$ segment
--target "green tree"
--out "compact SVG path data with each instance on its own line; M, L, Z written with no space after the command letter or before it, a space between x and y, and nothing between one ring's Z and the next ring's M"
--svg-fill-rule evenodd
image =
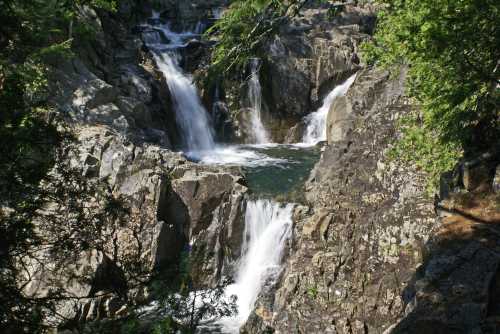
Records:
M183 255L178 270L174 275L175 279L171 280L165 280L161 278L161 275L155 280L152 291L158 300L158 308L163 311L163 319L155 325L154 334L172 334L179 331L184 334L194 334L199 327L204 324L213 324L213 322L223 317L229 317L237 314L236 296L225 296L226 287L232 282L228 279L223 279L212 287L199 288L194 286L191 275L192 254L187 250Z
M259 49L284 21L298 14L301 9L310 1L308 0L292 0L288 1L278 0L236 0L231 3L229 8L219 20L206 32L206 36L218 40L212 54L211 66L210 69L212 74L226 74L233 70L236 70L247 64L248 58L258 55Z
M402 123L404 136L397 146L394 153L416 163L431 173L434 184L440 173L453 167L461 152L468 154L497 145L500 137L499 113L500 57L500 2L493 0L465 0L459 1L437 0L380 0L383 9L379 12L377 26L373 42L364 45L364 57L368 63L395 69L408 66L408 92L421 108Z
M71 28L78 14L79 6L91 5L110 10L115 6L114 1L24 0L1 0L0 5L0 113L0 180L0 330L6 333L35 333L41 330L41 321L44 315L53 308L53 302L62 296L56 290L44 298L31 298L23 294L23 268L28 258L36 259L35 254L40 247L50 247L53 252L59 251L68 253L86 246L88 241L81 238L83 234L99 228L98 220L104 217L112 218L111 208L115 208L113 199L100 185L89 183L81 176L81 172L63 163L71 137L63 131L49 103L47 94L49 63L51 57L71 56ZM65 219L43 210L47 203L62 203L59 209L70 213L74 219ZM41 226L53 232L57 239L48 239L36 233L36 226ZM103 209L89 208L86 195L101 202ZM75 188L81 201L73 200Z

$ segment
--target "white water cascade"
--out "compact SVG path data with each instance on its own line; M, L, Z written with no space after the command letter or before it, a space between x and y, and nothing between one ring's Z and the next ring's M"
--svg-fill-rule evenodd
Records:
M276 279L281 269L281 263L284 249L287 241L291 235L292 223L293 204L280 204L270 200L248 201L246 210L244 239L242 246L242 256L239 263L234 284L228 286L226 293L228 296L237 295L238 314L231 318L225 318L219 321L225 333L238 333L240 328L245 322L253 309L258 296L266 282Z
M206 112L197 93L196 88L190 79L182 71L178 65L176 59L176 54L171 52L163 52L155 55L155 59L159 69L163 73L172 96L173 101L176 114L176 121L182 132L184 142L189 151L201 151L212 150L215 146L211 126Z
M189 76L185 74L179 65L180 54L177 49L185 46L185 40L194 36L192 32L176 33L172 32L167 25L159 25L154 27L154 31L157 35L152 34L146 40L147 45L152 51L158 68L162 73L167 83L172 98L176 116L176 121L181 131L185 147L190 151L204 151L213 150L215 146L212 129L208 115L200 100L196 87ZM168 39L169 43L162 42L162 34L164 38Z
M255 58L250 60L250 65L251 75L248 84L248 95L251 105L251 130L254 143L261 144L269 143L270 142L268 133L267 132L263 125L261 117L262 115L262 90L259 79L259 59Z
M323 101L322 106L315 112L307 116L305 120L307 127L302 139L302 145L315 145L320 142L326 140L326 121L328 113L333 103L337 97L345 95L350 87L353 83L356 77L355 73L343 83L332 90Z

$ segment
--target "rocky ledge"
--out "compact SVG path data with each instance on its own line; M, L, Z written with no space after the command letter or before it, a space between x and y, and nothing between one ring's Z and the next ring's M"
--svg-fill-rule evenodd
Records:
M426 194L424 173L402 162L389 159L387 154L398 136L397 120L415 108L404 96L404 70L395 79L382 70L366 69L359 72L347 95L336 100L329 113L327 122L328 144L306 187L306 196L311 208L308 213L303 207L296 219L293 246L275 291L261 298L243 331L249 333L273 332L278 333L469 333L496 327L494 311L498 304L496 287L498 262L496 246L500 240L495 225L500 210L498 195L491 193L495 186L494 178L499 154L487 154L487 159L462 164L452 186L448 182L446 195L456 199L433 200ZM457 209L453 203L464 196L470 199L466 209ZM436 210L443 214L436 216Z

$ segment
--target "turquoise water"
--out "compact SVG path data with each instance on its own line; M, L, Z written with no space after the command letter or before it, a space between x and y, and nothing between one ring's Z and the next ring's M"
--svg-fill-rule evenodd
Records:
M306 146L275 144L253 145L219 145L214 150L193 152L187 152L186 155L190 160L210 165L240 166L244 172L247 183L254 197L265 198L273 198L283 201L295 201L300 200L300 193L304 184L321 155L321 145Z
M287 145L279 145L279 146L264 148L252 148L252 150L265 155L276 160L278 162L269 164L243 167L249 187L254 195L258 197L279 198L283 200L291 196L297 197L302 190L304 184L314 166L320 158L321 150L319 146L311 147L299 147Z

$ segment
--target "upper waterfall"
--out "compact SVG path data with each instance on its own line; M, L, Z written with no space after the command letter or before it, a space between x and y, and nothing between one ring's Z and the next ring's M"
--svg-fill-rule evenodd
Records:
M259 75L259 59L253 58L250 62L250 67L251 73L250 78L248 84L248 95L250 102L252 111L250 121L251 119L251 129L252 139L254 143L261 144L270 143L269 135L263 125L261 117L262 117L262 89L260 84Z
M152 52L158 68L162 73L165 79L172 97L176 118L176 122L180 128L184 146L190 151L202 151L213 150L215 146L214 137L212 128L208 113L203 106L196 87L189 76L185 74L179 65L180 54L177 50L184 46L186 39L196 34L191 32L177 33L172 32L167 25L161 24L155 26L152 34L150 33L145 41ZM163 40L167 39L168 43Z
M302 144L309 145L315 145L320 142L326 140L326 121L328 113L333 103L337 97L345 95L350 87L353 83L356 77L355 73L343 83L335 87L327 96L323 101L322 106L315 112L307 116L305 120L307 127L302 139Z

